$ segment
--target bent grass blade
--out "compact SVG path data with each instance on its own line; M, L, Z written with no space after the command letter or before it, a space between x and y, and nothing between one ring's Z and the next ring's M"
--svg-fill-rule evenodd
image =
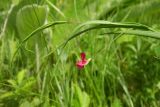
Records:
M11 63L12 65L13 60L16 55L18 51L25 42L37 33L43 30L48 28L59 24L64 24L68 22L66 21L56 21L42 26L41 26L32 32L27 36L26 37L19 45L12 58Z

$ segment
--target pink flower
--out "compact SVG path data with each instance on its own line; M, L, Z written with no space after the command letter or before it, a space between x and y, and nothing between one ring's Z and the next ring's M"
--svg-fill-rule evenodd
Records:
M85 67L84 66L88 64L91 59L90 57L87 61L86 56L86 55L83 51L81 54L81 60L78 60L76 63L77 68L81 69Z

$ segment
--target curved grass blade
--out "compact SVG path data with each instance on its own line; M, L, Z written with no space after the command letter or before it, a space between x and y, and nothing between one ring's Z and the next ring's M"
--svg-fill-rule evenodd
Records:
M12 58L11 63L12 64L14 58L18 51L25 42L37 33L43 30L52 26L54 26L58 24L63 24L68 22L66 21L56 21L54 22L41 26L29 34L19 45Z
M110 34L124 34L135 35L140 36L153 38L158 39L160 39L160 32L144 31L136 30L127 30L125 31L119 31L109 32L101 34L101 35Z
M69 38L65 41L64 46L65 47L69 41L81 34L95 29L110 28L129 28L143 30L154 31L153 29L145 25L134 23L114 23L106 21L97 20L95 21L89 21L80 25L76 28L75 29ZM87 28L84 28L82 31L81 28L86 27L87 25Z
M62 11L58 8L51 2L49 0L45 0L48 4L49 5L54 9L62 16L65 18L66 17Z
M119 28L132 28L146 30L150 30L155 31L153 29L145 25L143 25L139 23L129 23L131 22L125 23L120 23L112 22L101 20L95 20L93 21L88 21L79 25L79 26L75 28L74 32L78 31L80 29L85 26L91 26L91 25L95 26L100 25L101 26L105 26L105 28L116 28L114 27Z
M64 42L58 46L59 47L57 48L62 47L62 49L66 46L69 41L75 38L81 34L82 34L89 31L97 29L108 28L129 28L143 30L150 31L154 31L153 29L145 25L144 25L137 23L117 23L101 20L96 20L94 21L88 21L79 25L79 26L75 28L71 34L71 36ZM47 55L44 57L47 57L52 54L55 50L51 52ZM83 30L80 29L84 28L83 29Z

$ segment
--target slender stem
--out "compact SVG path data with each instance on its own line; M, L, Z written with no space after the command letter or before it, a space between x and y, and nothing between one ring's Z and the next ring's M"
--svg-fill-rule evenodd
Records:
M5 34L6 29L9 17L12 12L13 9L15 5L12 4L9 10L8 11L6 18L4 22L4 24L2 28L2 31L0 35L0 41L1 39Z

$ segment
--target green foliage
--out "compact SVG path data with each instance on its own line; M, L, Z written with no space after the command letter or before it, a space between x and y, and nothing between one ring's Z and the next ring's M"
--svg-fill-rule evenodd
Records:
M117 98L115 98L113 104L112 102L112 107L122 107L121 100L120 100Z
M43 6L39 6L35 4L31 5L29 5L25 6L21 9L18 11L16 19L16 24L18 31L19 34L21 39L22 40L33 31L38 28L38 27L43 25L45 23L47 15L47 7ZM43 43L43 41L41 41L41 37L42 38L40 34L36 34L38 35L36 36L30 40L28 41L27 45L31 45L27 47L32 47L37 43L38 45L42 45ZM30 41L32 42L29 42Z
M79 103L76 105L74 105L75 107L79 107L77 106L82 107L89 107L90 99L90 98L86 92L83 92L76 84L74 85L75 91L76 96L75 94L76 98L77 97Z
M159 42L160 38L159 20L160 4L159 0L71 0L1 0L0 3L0 82L0 107L160 107L160 46ZM86 59L91 58L91 61L81 70L76 68L76 63L80 58L80 52L86 52Z
M21 0L12 0L12 4L14 5L18 5L20 1Z
M7 80L8 84L4 84L4 86L7 85L5 86L9 86L10 90L9 92L9 90L5 92L2 92L0 98L1 100L5 102L6 103L1 103L6 106L12 106L9 104L11 104L10 102L6 102L4 101L11 100L15 100L27 97L28 95L28 98L30 94L31 95L30 89L31 90L32 90L32 86L34 86L36 82L35 78L34 77L30 77L26 76L27 72L27 70L21 70L17 75L15 79L11 79ZM25 106L29 104L28 102L25 102L20 105L21 106Z

